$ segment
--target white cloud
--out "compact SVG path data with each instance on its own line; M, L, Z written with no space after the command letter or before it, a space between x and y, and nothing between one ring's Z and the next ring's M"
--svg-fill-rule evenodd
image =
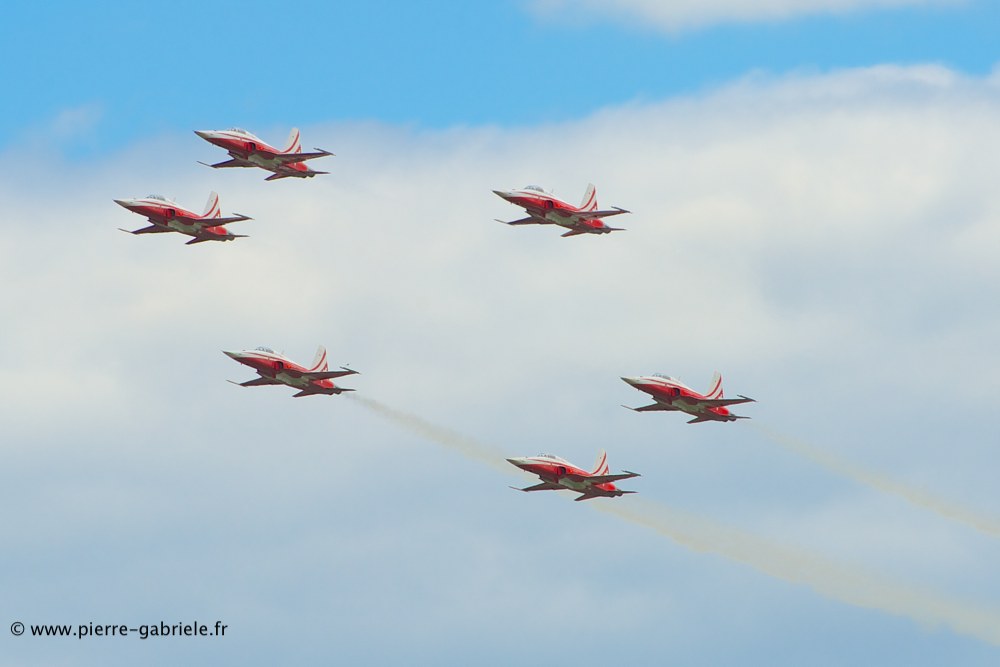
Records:
M842 14L874 10L922 6L951 6L964 4L965 0L673 0L668 2L659 0L532 0L530 7L539 15L567 20L578 20L592 16L600 16L652 25L670 31L678 31L722 23L776 21L816 14Z
M88 104L79 107L63 110L50 123L49 129L56 139L61 140L76 139L90 134L102 118L104 114L103 107L97 104Z
M133 581L143 580L143 562L157 566L156 592L181 613L187 598L231 608L243 632L263 636L269 619L285 627L336 617L352 619L336 638L347 655L362 654L362 635L404 628L426 611L428 636L407 634L419 655L435 656L434 637L456 607L474 640L502 624L527 637L516 647L496 645L497 662L554 651L527 631L555 614L599 607L615 589L615 608L672 611L678 637L710 626L754 636L753 622L728 613L730 600L764 585L742 570L724 571L737 587L702 584L728 566L677 550L612 519L600 524L567 499L513 493L503 475L379 421L345 398L292 399L279 388L241 389L223 382L251 377L219 350L267 343L308 361L318 343L361 371L347 386L485 441L510 456L548 449L586 465L605 446L613 465L643 472L633 486L648 498L770 532L780 522L784 543L852 544L846 555L865 566L862 536L881 533L875 570L918 576L929 589L968 588L996 561L997 546L908 507L866 501L872 493L774 449L744 424L688 426L668 415L635 415L617 406L644 401L618 376L665 370L700 387L717 367L726 374L727 390L760 399L744 412L785 432L842 450L844 457L989 512L1000 500L988 473L998 464L989 415L996 403L1000 233L999 81L963 78L943 68L880 68L777 79L756 76L705 95L610 109L577 122L517 130L477 128L425 133L367 124L302 128L307 143L337 152L322 163L332 174L309 181L264 183L264 172L207 170L214 149L188 133L148 142L95 164L7 160L0 186L1 240L0 414L8 457L0 482L13 513L4 525L24 538L10 560L18 567L46 561L47 587L69 582L81 601L114 578L96 554L121 550L114 563ZM601 204L628 207L621 234L563 239L550 228L509 228L491 221L519 215L489 190L539 181L575 201L588 181L596 182ZM251 215L238 242L187 247L174 236L131 237L114 229L142 224L111 199L162 190L197 208L214 188L224 209ZM561 572L574 585L533 608L532 569ZM831 613L800 591L771 609L781 620ZM650 649L624 625L611 627L595 657L610 659L616 644ZM582 640L605 625L589 617L559 626L571 640ZM118 582L104 604L154 611ZM948 548L927 548L940 562L908 558L928 535L948 535ZM53 544L94 576L74 582ZM10 598L27 609L34 589L25 583ZM302 655L322 654L322 639L302 639ZM874 622L842 609L842 624ZM55 598L30 601L40 617ZM505 562L523 578L507 585ZM878 629L918 635L919 627Z

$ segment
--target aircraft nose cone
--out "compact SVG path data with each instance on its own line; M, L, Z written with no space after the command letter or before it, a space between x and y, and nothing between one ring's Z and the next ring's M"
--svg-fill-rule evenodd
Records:
M126 208L131 204L131 200L114 199L113 201L117 204Z
M214 136L214 131L200 131L196 130L195 133L200 137L207 140Z
M230 357L230 358L237 359L237 360L242 356L240 352L223 350L223 353Z
M630 377L622 376L620 379L629 384L633 386L640 384L639 378L635 377Z
M493 189L493 193L501 197L502 198L506 199L508 198L508 194L506 191L494 190Z
M507 458L506 460L510 463L514 465L519 467L523 464L524 460L523 458L515 457L511 458Z

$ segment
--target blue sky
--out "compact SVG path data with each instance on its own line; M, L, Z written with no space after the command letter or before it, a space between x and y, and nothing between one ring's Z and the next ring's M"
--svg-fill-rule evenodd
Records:
M996 61L995 27L1000 21L1000 6L987 2L807 15L787 20L715 25L666 33L617 12L620 22L603 15L571 20L560 14L531 11L528 2L467 3L438 0L423 3L375 2L361 8L343 3L303 2L291 10L269 2L183 2L128 8L111 3L93 7L76 3L22 4L7 9L1 54L4 85L19 103L4 105L0 147L68 108L93 107L101 114L85 152L105 152L146 135L228 122L257 127L283 124L291 114L302 124L340 119L371 120L429 128L482 124L527 125L584 117L603 107L638 100L648 101L717 86L756 70L776 74L792 71L820 71L882 63L939 63L973 75L988 73Z
M775 1L791 13L778 21L756 16L752 0L677 1L667 19L645 0L566 0L562 2L378 4L177 3L143 6L21 5L6 9L0 63L9 101L0 108L0 310L1 531L9 539L0 559L0 624L224 620L232 633L213 641L57 641L0 634L0 665L350 664L502 665L565 662L568 646L601 663L721 665L995 665L1000 654L1000 545L991 524L999 514L997 400L1000 270L999 8L992 2ZM593 181L602 205L628 208L620 234L563 239L549 228L509 228L492 221L519 215L490 191L537 182L574 202ZM266 183L256 170L211 170L195 163L223 157L190 131L238 125L278 144L298 125L305 145L335 152L316 164L330 175ZM280 388L240 389L224 381L251 377L220 350L268 345L306 362L322 343L333 365L351 363L357 396L294 398ZM750 422L689 425L669 414L637 414L621 409L645 400L618 377L663 371L703 389L715 369L724 372L726 393L751 395ZM111 200L160 191L197 210L214 189L224 212L251 215L234 243L187 246L173 235L131 237L116 230L143 224ZM602 504L573 502L566 494L518 494L507 487L532 482L501 459L550 451L586 467L602 447L639 493ZM380 413L359 396L391 407Z

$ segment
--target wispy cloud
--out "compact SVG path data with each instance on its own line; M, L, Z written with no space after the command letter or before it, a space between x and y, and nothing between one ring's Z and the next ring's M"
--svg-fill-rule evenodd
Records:
M776 21L818 14L842 14L884 9L925 6L953 6L965 4L965 0L681 0L666 2L658 0L532 0L530 7L540 15L558 20L575 21L594 19L639 22L672 32L703 27L714 24L727 23Z
M584 462L603 446L615 465L642 472L642 496L671 507L687 500L701 516L738 506L747 526L780 504L792 545L808 525L831 542L856 545L859 568L871 564L856 536L889 525L906 540L880 543L905 582L933 516L915 511L910 524L869 511L866 492L809 466L792 478L739 446L751 429L700 429L617 407L635 397L619 375L663 370L697 382L719 368L732 388L757 398L752 416L811 438L810 428L864 429L883 461L904 457L910 472L933 474L935 492L986 508L1000 506L991 478L997 454L983 421L965 417L995 410L1000 269L998 79L968 79L940 67L883 67L812 76L751 77L705 94L613 108L574 122L519 129L471 128L429 133L360 123L302 128L305 142L337 153L321 165L332 174L307 181L264 182L262 171L212 171L195 163L217 157L213 148L188 132L138 145L95 163L52 162L13 148L0 163L1 225L0 415L8 460L0 479L15 516L19 563L50 559L52 589L69 582L88 535L102 535L101 556L128 545L121 526L152 535L169 526L155 550L131 542L130 563L182 561L183 571L165 568L159 582L174 595L238 602L251 592L282 590L288 572L320 582L308 610L396 609L398 590L386 585L374 606L360 587L338 594L338 579L318 557L290 563L289 554L311 551L298 537L330 532L329 553L338 554L342 536L323 514L350 506L352 541L366 546L349 560L352 581L411 581L419 530L399 531L388 520L426 515L426 502L449 508L449 529L467 538L476 529L512 550L525 550L527 515L516 528L505 480L469 459L434 448L414 454L406 439L439 423L501 444L508 456L545 449ZM248 377L221 349L268 344L307 359L322 342L334 364L352 363L357 393L420 415L407 432L389 428L346 397L293 399L281 388L240 389L224 382ZM518 213L489 191L538 181L573 201L594 181L601 204L629 208L617 235L563 239L549 228L510 228L491 221ZM198 209L212 189L220 193L223 211L250 214L237 242L187 247L174 236L133 237L116 230L141 223L111 199L160 191ZM665 596L662 572L627 548L567 558L555 548L524 559L560 570L591 567L628 574L648 606ZM993 567L993 541L959 529L929 570L946 573L926 586L992 591L974 573ZM677 498L692 460L695 443L720 444L705 468L770 489L771 498L724 486ZM236 551L269 575L252 583L185 578L206 560L219 567ZM559 517L529 515L567 540L593 516L569 501L545 506ZM829 518L818 505L799 501L817 487L861 511ZM518 600L504 600L535 652L528 626L546 623ZM461 578L441 576L433 593L446 601L463 595ZM656 537L609 519L633 546ZM914 421L940 429L913 431L905 450L893 446ZM296 600L281 609L293 623L306 615ZM215 562L192 546L218 539ZM289 128L251 128L280 143ZM603 576L576 575L604 596ZM73 490L56 494L34 476ZM137 594L121 586L122 609ZM221 541L220 525L243 540ZM22 585L17 601L38 598ZM121 515L103 512L111 497ZM428 546L421 558L443 557Z
M64 140L77 139L90 134L101 120L104 114L103 106L97 104L89 104L61 111L49 124L49 128L56 138Z

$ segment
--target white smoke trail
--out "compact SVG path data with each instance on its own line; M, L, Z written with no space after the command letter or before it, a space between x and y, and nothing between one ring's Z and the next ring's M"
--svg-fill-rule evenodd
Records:
M467 457L488 465L504 473L511 474L514 470L506 461L504 456L492 448L469 437L434 424L414 415L390 407L371 398L349 393L350 397L375 413L416 434L459 452Z
M773 431L759 424L752 424L756 429L764 434L777 444L814 462L830 471L844 476L873 489L900 497L914 505L930 510L946 518L960 522L995 537L1000 537L1000 519L988 516L936 496L923 490L896 481L861 467L799 440Z
M899 583L888 581L883 577L852 566L834 562L816 554L783 546L696 515L686 513L633 497L623 502L595 504L594 509L650 529L694 551L713 553L746 564L763 573L785 581L806 585L823 596L856 606L872 609L910 618L922 624L946 626L957 632L1000 646L1000 611L983 608Z
M632 496L625 500L596 499L586 503L591 508L654 531L689 549L711 553L743 563L765 574L786 581L808 586L822 596L849 604L905 617L927 625L944 625L958 632L1000 646L1000 611L982 608L891 581L853 566L836 563L816 554L783 546L700 516L679 511ZM417 434L503 472L512 473L513 469L505 464L503 455L483 443L366 397L351 396L357 401L377 414Z

